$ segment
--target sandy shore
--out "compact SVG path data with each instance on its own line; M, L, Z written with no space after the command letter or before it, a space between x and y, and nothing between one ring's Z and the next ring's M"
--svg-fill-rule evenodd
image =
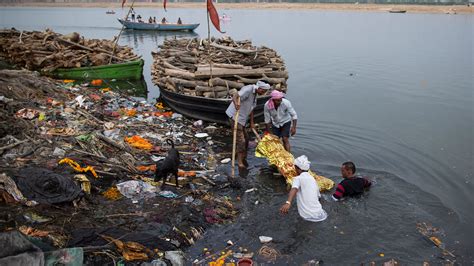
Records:
M290 9L297 10L327 10L350 11L387 12L390 10L405 10L409 13L448 13L452 14L456 13L469 14L474 14L474 7L465 5L444 6L436 5L411 5L369 4L336 4L314 3L220 3L215 5L219 9L277 9L286 10ZM8 6L23 7L85 7L83 8L94 7L116 9L122 8L119 3L0 3L2 7ZM169 3L168 8L205 8L205 3ZM135 7L156 8L162 8L162 3L135 3Z

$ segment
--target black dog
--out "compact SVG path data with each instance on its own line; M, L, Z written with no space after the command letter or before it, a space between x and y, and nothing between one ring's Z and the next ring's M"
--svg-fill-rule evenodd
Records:
M168 152L168 153L167 157L163 160L159 162L158 163L157 161L154 181L157 182L160 180L164 180L163 181L161 188L163 188L165 184L169 174L173 174L175 176L176 180L176 186L178 189L178 169L180 162L179 152L175 149L173 140L167 139L167 143L171 145L172 147Z

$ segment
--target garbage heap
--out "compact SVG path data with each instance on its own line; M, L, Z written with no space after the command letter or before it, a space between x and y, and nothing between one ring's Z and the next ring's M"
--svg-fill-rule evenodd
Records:
M209 98L229 98L234 89L238 90L245 85L254 84L259 80L269 83L273 88L286 92L288 75L283 59L278 55L276 51L267 47L254 47L250 41L235 41L228 37L217 39L212 39L210 44L207 39L171 39L165 40L159 51L153 53L154 62L152 66L152 75L154 83L163 89L191 96L201 96Z
M0 257L0 264L7 264L21 254L25 262L44 259L52 264L61 263L60 258L72 257L79 264L108 264L121 261L142 261L161 260L171 262L184 259L180 250L194 243L211 224L231 223L238 213L233 192L226 177L215 171L218 161L228 158L230 154L222 152L225 143L218 141L219 134L229 133L223 128L184 119L181 115L170 111L160 103L152 104L111 91L106 83L99 80L83 84L68 80L58 82L29 71L0 70L0 241L8 244ZM179 188L175 187L174 177L161 190L162 180L154 180L155 164L165 158L170 147L166 142L168 138L173 139L180 153Z
M15 29L9 30L0 30L0 56L10 63L17 65L18 67L46 72L50 72L60 68L75 68L89 66L95 66L106 65L110 63L121 63L135 60L139 58L130 47L116 45L114 54L113 52L114 46L114 40L86 39L76 32L66 35L59 34L48 29L44 31L19 31Z

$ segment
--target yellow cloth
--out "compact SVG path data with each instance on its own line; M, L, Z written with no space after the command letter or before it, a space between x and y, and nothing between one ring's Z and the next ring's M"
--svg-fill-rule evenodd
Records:
M279 138L274 135L268 134L262 138L257 145L255 155L258 157L262 157L267 158L269 163L276 166L281 174L285 177L287 184L291 185L293 177L297 176L297 174L294 165L294 159L293 155L285 150L283 145ZM334 182L330 179L323 176L317 175L310 170L309 173L314 177L318 184L320 191L328 191L334 187Z

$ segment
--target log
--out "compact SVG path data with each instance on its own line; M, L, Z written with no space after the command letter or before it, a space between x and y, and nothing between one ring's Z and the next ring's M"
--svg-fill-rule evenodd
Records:
M273 78L283 78L288 79L289 76L287 71L274 71L270 73L266 73L267 76Z
M211 65L213 66L211 67L215 68L219 68L234 69L251 69L251 67L246 66L239 64L229 64L219 63L215 63ZM198 64L200 65L196 65L198 69L203 68L210 68L210 64Z
M197 85L195 89L197 93L198 92L223 92L223 91L227 92L230 90L226 87L218 86L214 87L198 86Z
M247 55L254 54L259 51L257 50L251 50L235 48L226 46L220 45L216 43L211 43L210 45L213 47L220 49L222 49L228 51L240 53Z
M214 79L210 79L210 85L213 86L225 86L230 88L234 88L239 89L246 85L245 84L240 82L232 81L219 78L212 78Z
M171 69L166 68L164 72L166 76L177 77L185 79L189 79L191 80L196 78L195 74L191 73L191 72L179 70Z
M273 70L270 68L259 68L257 69L213 69L212 71L212 76L215 77L232 77L236 75L245 76L261 76L262 74L271 72ZM193 75L197 78L208 78L211 76L211 72L210 70L208 71L196 71Z
M221 91L219 92L204 92L203 95L204 97L209 98L222 98L226 97L229 93L226 91Z
M177 56L177 60L181 61L181 62L194 64L198 63L199 59L194 57L179 56L178 58Z

